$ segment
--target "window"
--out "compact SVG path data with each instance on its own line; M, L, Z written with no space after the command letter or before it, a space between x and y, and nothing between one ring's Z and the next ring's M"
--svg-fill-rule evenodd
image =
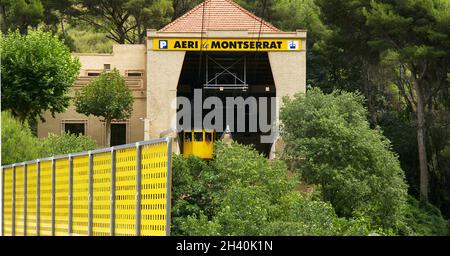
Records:
M127 143L126 137L127 134L126 123L115 123L111 124L111 146L122 145Z
M65 133L75 134L76 135L86 135L86 123L84 122L66 122L68 123L63 123L63 128Z
M111 68L111 64L104 64L104 69L106 70L110 70Z
M128 72L127 75L129 77L142 77L143 73L141 72Z
M203 133L201 132L195 132L194 135L195 142L196 141L200 142L203 141Z
M88 72L87 75L91 77L99 76L101 74L98 72Z
M212 140L212 134L208 132L206 133L205 134L205 141L207 142L211 142Z
M184 134L185 138L185 142L191 142L192 140L192 133L190 132L185 132Z

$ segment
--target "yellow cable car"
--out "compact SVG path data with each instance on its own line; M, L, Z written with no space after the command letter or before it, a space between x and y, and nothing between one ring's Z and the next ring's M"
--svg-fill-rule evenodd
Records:
M183 139L183 155L186 159L191 155L196 156L203 159L213 159L213 145L216 138L216 133L212 130L207 130L201 129L203 130L182 131Z

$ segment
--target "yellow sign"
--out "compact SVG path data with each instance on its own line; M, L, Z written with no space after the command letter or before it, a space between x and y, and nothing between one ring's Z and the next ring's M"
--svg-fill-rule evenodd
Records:
M153 41L153 50L162 51L262 51L266 52L271 51L301 51L302 42L301 39L296 38L290 39L222 39L210 38L201 40L196 38L155 38Z

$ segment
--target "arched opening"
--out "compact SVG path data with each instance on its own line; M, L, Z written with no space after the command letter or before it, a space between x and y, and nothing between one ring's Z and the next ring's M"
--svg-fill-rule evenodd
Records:
M243 144L252 144L261 153L268 155L271 147L271 143L261 143L261 136L269 134L267 127L275 118L275 103L276 89L267 52L187 52L184 61L177 89L177 98L182 97L190 101L190 120L185 120L179 116L178 130L186 130L188 125L192 128L196 125L195 116L200 117L204 120L210 112L214 110L222 113L221 120L212 119L217 131L217 138L221 137L227 126L231 129L233 140ZM198 107L203 105L207 99L216 96L221 102L223 106L214 106L210 109L202 109L200 115ZM211 127L194 127L203 128L210 129ZM197 102L200 98L201 103Z

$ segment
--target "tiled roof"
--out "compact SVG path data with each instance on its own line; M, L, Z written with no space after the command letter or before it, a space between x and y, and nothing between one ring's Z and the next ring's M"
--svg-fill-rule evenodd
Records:
M203 31L214 30L241 30L258 33L261 29L261 33L266 32L279 32L280 30L267 22L262 20L236 3L232 0L207 0L200 4L160 30L160 32L201 32L203 26Z

